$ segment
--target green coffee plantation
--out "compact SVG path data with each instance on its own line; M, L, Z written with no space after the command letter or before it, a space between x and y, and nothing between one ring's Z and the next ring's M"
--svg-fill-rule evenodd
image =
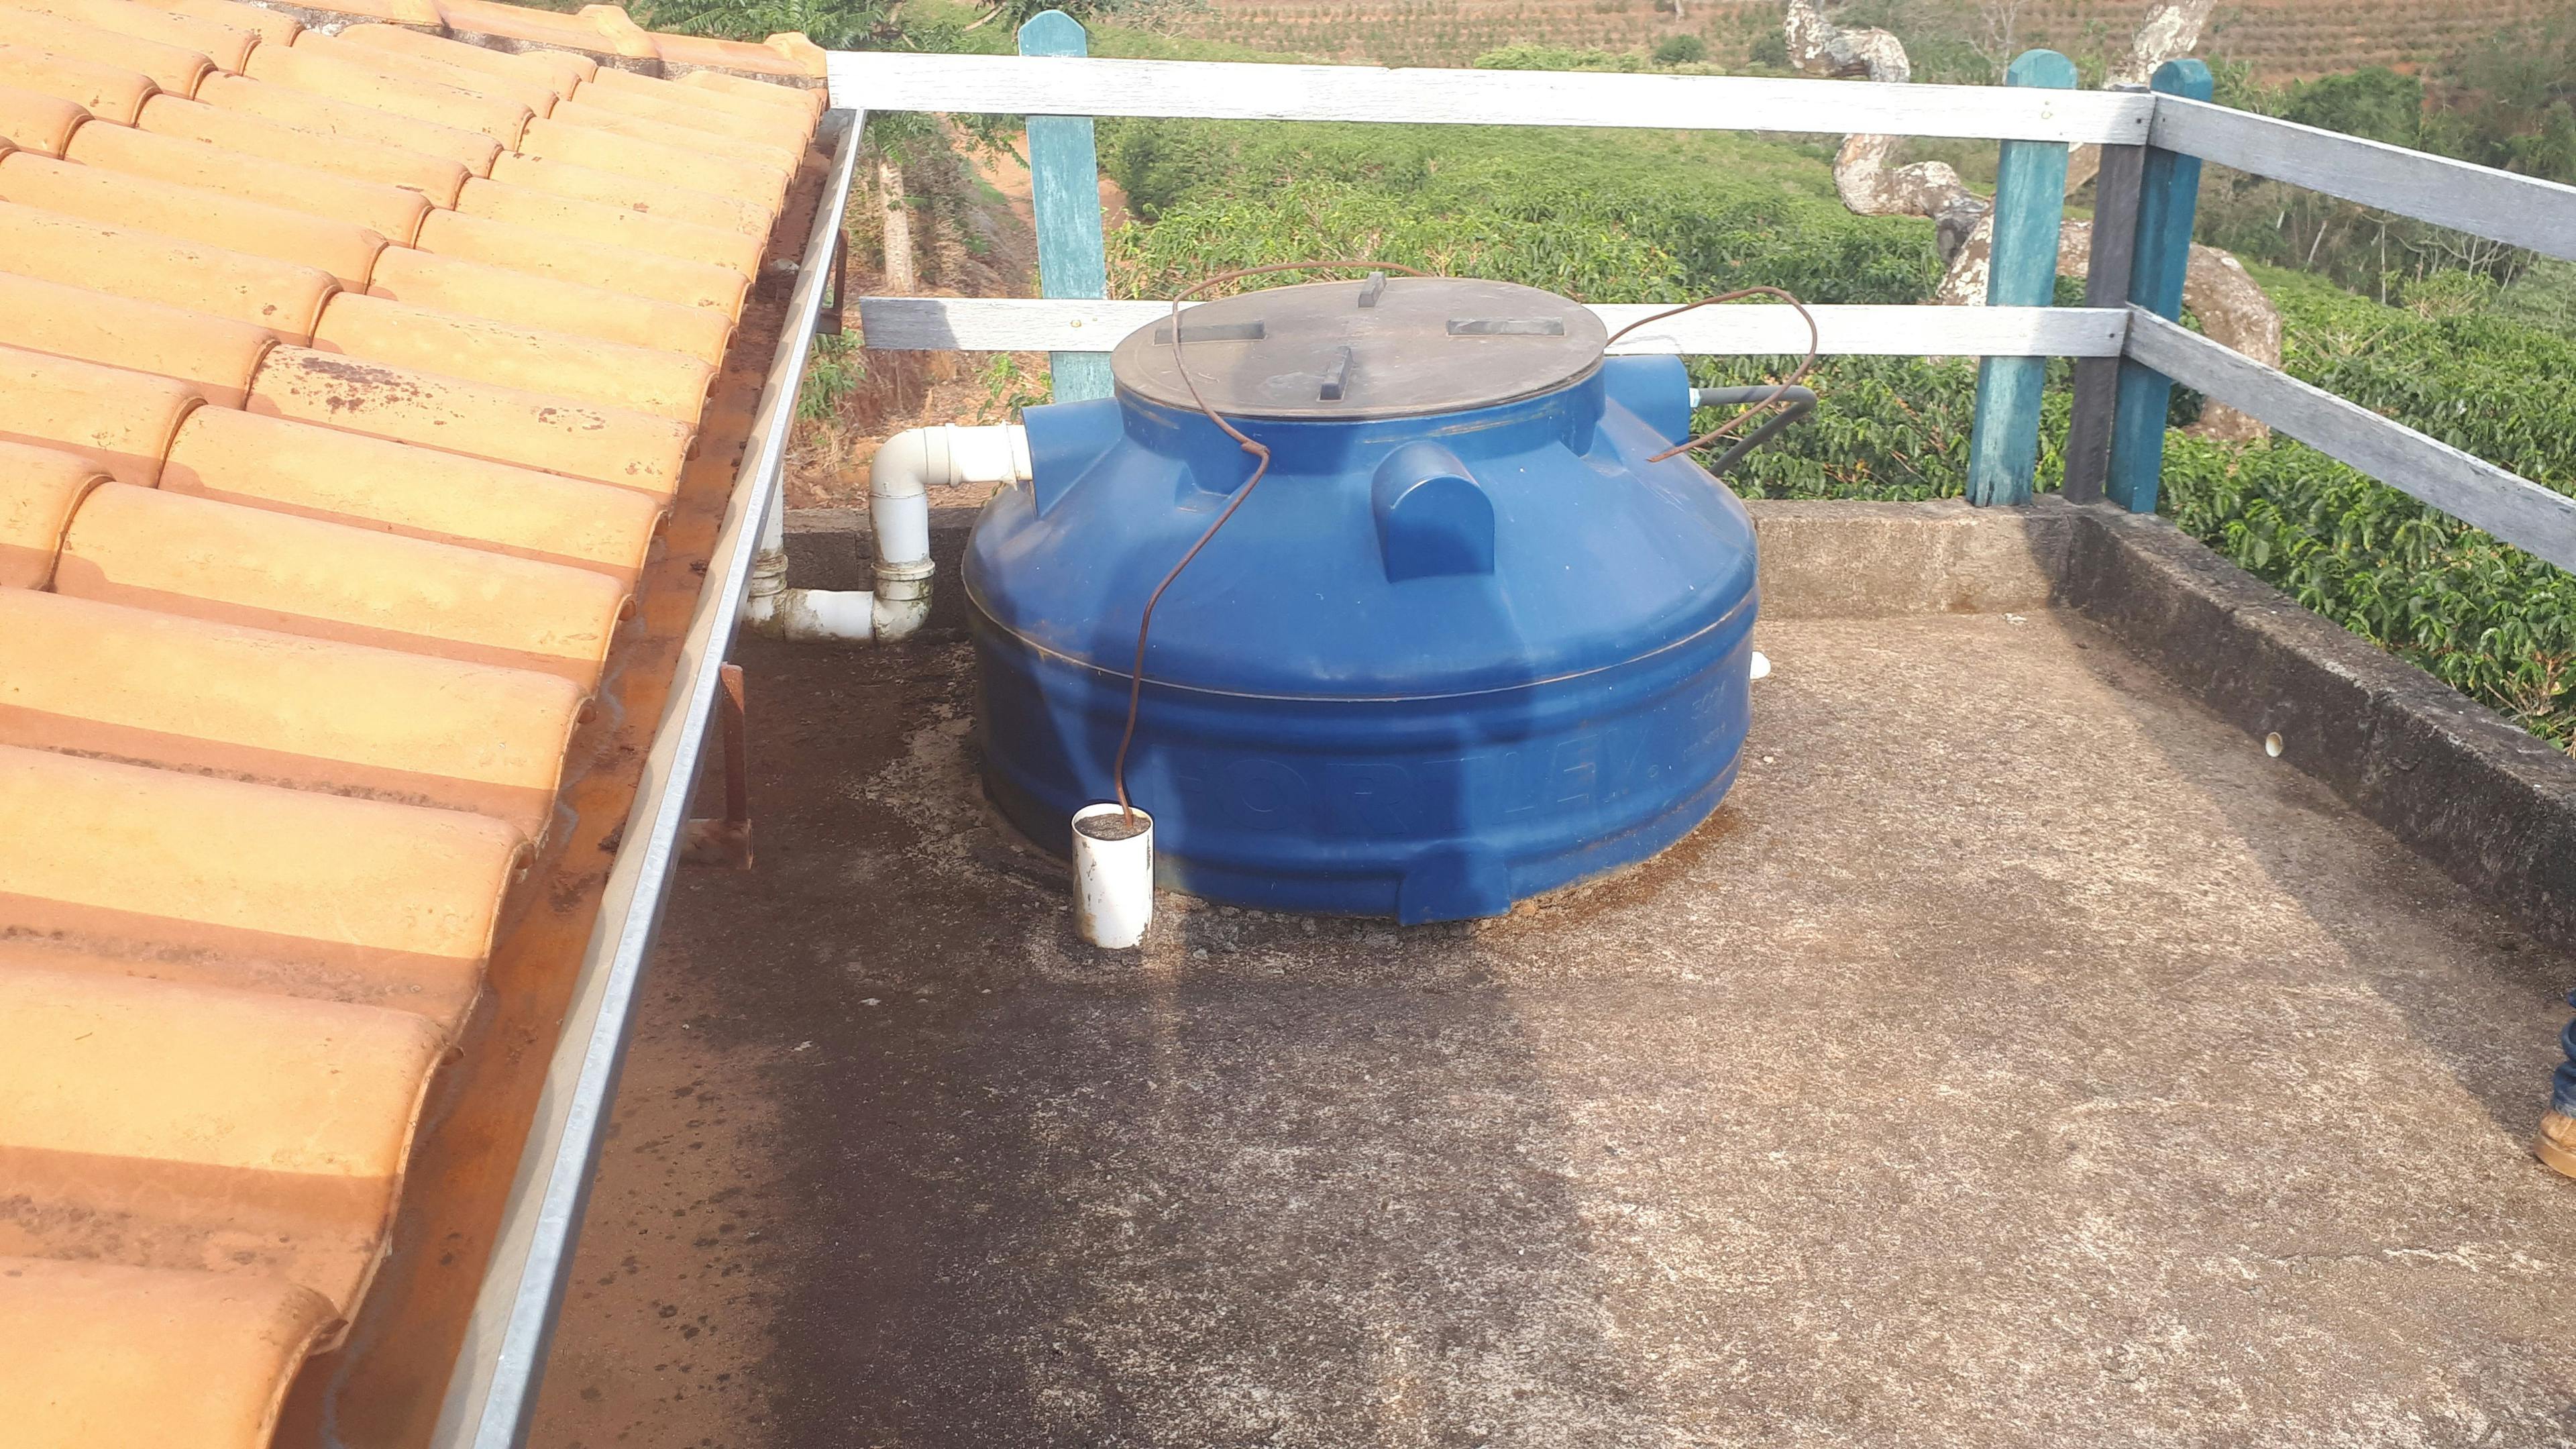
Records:
M1630 51L1682 31L1706 37L1712 59L1741 64L1758 36L1778 31L1779 4L1656 0L1212 0L1212 12L1190 24L1191 33L1272 51L1395 65L1461 65L1486 52L1517 44ZM2495 34L2567 10L2566 0L2462 0L2435 6L2412 0L2240 0L2221 7L2203 53L2248 65L2266 82L2299 79L2376 64L2412 68ZM2019 7L2015 43L2053 46L2075 56L2117 50L2147 9L2146 0L2037 0ZM1893 26L1911 42L1931 32L1973 33L1981 28L1974 5L1933 0L1880 0L1863 20Z
M1102 125L1103 161L1143 219L1112 235L1112 288L1123 296L1164 296L1221 268L1323 256L1369 256L1430 269L1507 278L1597 301L1669 301L1760 282L1821 302L1918 302L1928 297L1940 271L1929 222L1851 217L1833 199L1822 147L1734 137L1128 121ZM2576 740L2576 580L2289 441L2239 448L2177 433L2171 437L2162 510L2179 525L2307 604L2551 739ZM2471 278L2417 289L2411 305L2384 306L2295 273L2257 269L2287 318L2286 367L2296 375L2554 488L2576 493L2576 340L2515 318ZM1922 499L1961 493L1974 403L1974 364L1964 360L1835 358L1816 371L1822 405L1785 450L1757 455L1731 481L1750 497ZM2049 399L2040 486L2058 484L2067 406L2062 363ZM1703 381L1755 381L1779 359L1700 362Z

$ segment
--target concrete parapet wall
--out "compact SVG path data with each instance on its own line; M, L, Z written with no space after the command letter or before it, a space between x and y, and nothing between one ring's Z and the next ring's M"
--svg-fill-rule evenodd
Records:
M1760 501L1749 503L1760 547L1760 607L1766 619L1816 619L2020 611L2048 607L2055 596L2075 529L2075 510L2051 504L2027 509L1976 509L1957 499L1919 503Z

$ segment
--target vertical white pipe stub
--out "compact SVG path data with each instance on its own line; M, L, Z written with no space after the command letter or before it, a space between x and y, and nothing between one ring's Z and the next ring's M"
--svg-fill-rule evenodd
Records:
M1112 802L1084 806L1072 818L1075 917L1078 932L1089 944L1110 949L1129 949L1141 943L1153 913L1153 841L1151 816L1138 809L1130 822L1121 806Z

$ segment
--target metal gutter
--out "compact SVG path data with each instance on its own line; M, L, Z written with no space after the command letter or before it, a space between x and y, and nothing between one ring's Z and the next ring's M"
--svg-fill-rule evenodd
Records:
M527 1433L631 1025L631 1013L670 883L703 749L765 516L781 499L785 450L852 180L864 112L834 109L823 114L821 135L839 127L838 141L706 580L682 642L675 686L656 731L594 927L474 1308L469 1319L431 1443L446 1449L514 1449Z

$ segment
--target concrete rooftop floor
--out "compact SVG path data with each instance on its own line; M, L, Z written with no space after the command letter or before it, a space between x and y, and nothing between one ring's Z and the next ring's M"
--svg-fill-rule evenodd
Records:
M686 873L664 932L546 1382L536 1444L956 1446L1653 1446L1785 1444L2564 1444L2576 1439L2576 1189L2526 1152L2557 1048L2559 959L2073 616L2045 612L1769 623L1744 779L1706 827L1648 867L1485 923L1417 928L1244 913L1169 897L1141 954L1095 953L1071 936L1060 871L994 825L972 788L971 659L959 643L853 654L748 643L760 864L752 874Z

